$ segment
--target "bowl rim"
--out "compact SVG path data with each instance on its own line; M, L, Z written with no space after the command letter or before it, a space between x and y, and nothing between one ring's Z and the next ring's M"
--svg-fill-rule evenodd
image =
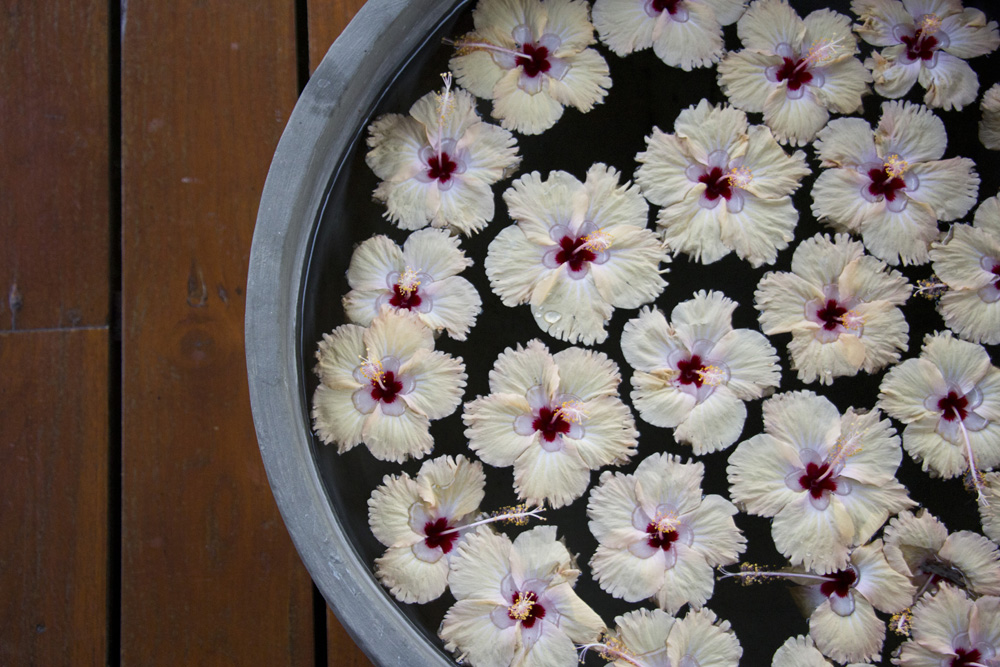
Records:
M440 22L464 5L467 0L368 0L329 50L299 98L280 139L263 188L252 243L246 293L245 344L251 406L259 447L274 497L293 543L317 587L353 639L376 665L454 665L392 601L372 574L372 565L362 560L331 506L311 450L309 410L300 393L299 342L301 298L310 247L328 192L355 138L387 86Z

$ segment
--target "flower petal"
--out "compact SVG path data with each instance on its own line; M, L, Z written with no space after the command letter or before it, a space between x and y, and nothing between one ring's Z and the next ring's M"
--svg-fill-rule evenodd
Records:
M944 439L936 430L938 420L934 418L917 421L908 424L903 433L903 447L909 455L918 462L922 462L922 468L925 472L932 471L934 475L949 479L964 474L969 468L963 448Z
M545 267L542 260L545 250L544 246L532 242L520 224L504 228L490 243L484 265L492 289L501 299L505 306L511 307L528 302L535 286L552 271Z
M641 418L650 424L667 428L674 428L688 416L696 403L696 398L690 394L677 389L673 377L665 373L649 373L637 371L633 374L631 382L634 389L630 394L634 407L638 410Z
M584 402L607 396L617 396L617 389L621 379L617 364L604 353L575 347L566 349L554 355L553 360L559 369L559 392L572 395Z
M654 597L658 606L671 614L675 614L684 604L690 604L693 609L699 609L712 595L714 588L714 571L699 552L678 541L673 543L672 548L677 550L677 557L675 565L665 571L663 584Z
M959 110L975 101L980 86L977 74L965 61L946 52L937 51L937 63L933 69L922 67L917 80L926 90L924 102L929 106L946 110L954 109Z
M965 394L970 392L991 367L989 355L984 347L956 339L948 332L941 332L928 336L925 340L921 356L935 365L940 371L949 388L955 388Z
M494 103L492 113L493 117L499 119L503 128L529 135L539 134L552 127L562 116L564 109L562 104L543 91L536 94L529 93L519 87L520 68L516 68L505 73L498 81L493 89Z
M739 444L729 457L727 471L731 496L735 502L745 505L747 513L772 518L787 505L795 500L799 495L785 484L785 477L802 467L797 451L788 444L765 433L755 436Z
M800 635L788 639L775 653L773 657L771 667L831 667L829 663L815 646L810 637Z
M773 264L777 257L778 251L785 249L794 238L794 232L799 215L788 196L777 199L762 199L752 196L745 196L743 209L737 213L727 211L721 218L721 240L727 246L733 248L739 257L749 262L755 269L763 264Z
M777 87L766 78L766 68L783 63L779 56L772 55L772 47L768 47L766 53L756 52L751 47L742 51L730 52L718 64L719 86L726 95L732 105L749 112L762 112L769 96Z
M374 457L380 460L400 463L411 457L420 458L430 452L433 447L433 439L429 433L429 422L427 417L407 408L400 416L382 414L381 408L371 413L365 420L362 433L365 442Z
M509 605L510 601L504 593L502 582L510 573L510 558L512 543L507 536L494 533L489 527L481 526L474 532L467 534L458 544L451 561L451 571L449 575L449 584L452 594L459 600L469 599L490 601L494 605ZM491 608L485 614L490 614Z
M719 218L721 205L711 209L703 208L699 202L705 189L704 185L700 184L690 190L683 201L660 210L656 222L665 244L675 253L689 254L694 261L709 265L728 254L732 250L722 240Z
M760 0L754 2L738 22L738 34L744 46L751 50L773 53L778 45L783 43L796 44L801 40L805 30L805 23L789 5L782 0Z
M431 564L414 556L411 547L389 548L383 556L375 559L375 573L381 583L388 588L394 597L401 602L422 604L438 598L442 595L447 587L449 567L447 558L442 558Z
M413 378L415 385L412 391L402 396L408 407L421 413L431 420L440 419L452 414L461 402L467 378L462 360L438 351L418 350L410 359L400 367L400 373Z
M382 235L377 235L366 240L356 248L352 255L347 274L347 280L353 290L387 290L387 277L394 272L400 272L405 268L402 253L399 248L391 239Z
M686 517L693 534L693 540L691 547L704 555L707 562L713 567L734 563L746 548L746 539L736 526L732 517L739 511L732 503L721 496L715 495L706 495L697 509Z
M969 158L953 158L946 160L917 164L912 167L911 172L919 178L919 188L907 193L913 200L925 203L931 206L940 221L952 221L965 215L975 204L978 191L979 178L975 170L975 164Z
M593 23L603 43L615 54L622 57L633 52L651 47L653 42L653 34L657 21L647 15L643 8L643 3L635 0L595 0L593 7Z
M663 312L656 308L644 307L636 318L631 319L625 324L621 337L621 349L627 363L634 368L645 371L667 368L671 354L681 348L681 343L676 335L672 333Z
M868 83L872 82L872 76L859 59L853 56L823 66L820 70L825 80L822 86L818 87L814 93L818 102L832 112L844 114L854 113L861 109L863 96L869 92ZM848 34L848 42L855 41L849 28L845 31L838 34Z
M420 167L418 152L426 143L425 128L413 118L397 114L386 114L377 118L369 127L368 145L371 150L366 154L365 161L380 179L396 182L410 178Z
M839 167L851 165L860 165L881 160L876 150L874 135L868 122L861 118L838 118L830 121L818 134L815 146L823 167Z
M542 447L533 445L528 447L514 462L514 484L518 497L532 504L546 503L554 509L567 505L583 495L590 484L590 469L575 452L571 452L566 448L555 451L549 451Z
M857 336L850 333L843 333L831 342L822 341L809 331L794 332L788 350L792 358L792 364L800 381L804 383L810 383L818 381L822 384L830 385L836 377L855 376L863 367L866 357L866 345Z
M612 548L625 549L633 542L646 538L646 534L636 529L632 524L632 517L638 505L634 490L635 483L632 476L605 470L601 475L599 484L592 488L587 505L587 513L590 531L599 542Z
M771 199L790 195L798 189L802 178L812 173L805 160L805 155L801 150L789 155L778 144L769 128L758 125L749 128L748 133L749 140L746 154L741 163L752 171L752 179L746 190L758 198Z
M900 1L896 0L852 0L852 11L859 16L862 25L856 26L857 32L866 42L874 46L882 47L900 43L893 33L893 28L897 25L912 25L914 21Z
M422 465L417 477L422 499L431 506L436 506L443 515L456 519L463 517L477 511L484 497L485 477L481 463L477 461L471 461L460 454L456 457L441 457L426 462Z
M575 593L569 583L563 583L550 587L545 592L545 596L559 614L558 630L574 642L581 643L596 641L605 626L599 615Z
M415 313L395 310L386 310L372 322L371 326L363 332L364 347L368 355L376 354L378 358L394 357L404 364L420 349L433 350L433 332L421 322Z
M316 433L325 444L336 443L339 453L344 453L363 441L363 428L366 417L356 409L351 398L352 391L331 389L325 385L320 385L314 394L312 416Z
M763 405L765 428L772 436L794 446L797 450L808 449L818 453L826 453L835 442L840 434L841 426L841 416L834 404L827 399L808 391L799 391L779 394L767 400Z
M913 611L913 620L911 628L913 640L937 652L954 656L953 643L955 636L968 629L969 619L974 605L967 597L965 593L955 588L945 585L933 596L923 596L916 604Z
M420 313L420 318L426 325L435 330L446 330L449 336L455 339L464 341L482 309L481 300L478 293L469 281L459 276L454 276L435 282L425 291L433 300L433 307L428 313Z
M614 245L608 250L609 258L604 264L590 264L590 272L598 292L602 298L614 307L633 309L649 303L662 293L667 284L660 274L660 263L669 261L669 257L656 236L651 230L620 226L614 230Z
M881 109L882 112L876 132L876 142L880 148L881 155L886 157L894 153L900 155L912 165L917 163L940 160L944 153L947 142L946 131L942 120L932 111L924 106L907 102L892 102L883 102Z
M829 112L810 90L807 86L803 95L797 99L790 99L786 92L786 84L782 83L770 93L765 101L763 111L765 124L771 129L778 141L795 146L800 146L812 141L829 119Z
M583 462L592 470L607 465L624 463L635 453L638 435L631 412L625 404L616 396L606 396L589 401L587 405L588 416L584 422L584 433L582 438L576 439L565 436L564 441L572 445Z
M746 417L746 405L725 387L718 387L708 399L695 405L687 417L677 427L674 433L675 439L679 442L689 443L693 449L693 453L698 456L729 447L740 437Z
M641 186L643 195L651 202L660 206L669 206L682 201L693 186L685 171L693 162L688 142L673 134L665 133L655 126L651 134L646 137L646 151L636 154L636 161L640 164L635 174L636 182Z
M536 322L543 331L556 338L572 343L587 345L604 342L608 336L606 328L614 309L602 296L595 285L592 276L577 280L569 277L565 264L557 271L555 280L547 292L542 286L536 286L531 297L532 313Z
M504 394L491 394L468 403L463 414L463 420L466 426L465 436L469 441L469 446L487 464L495 466L509 466L536 440L536 434L520 435L514 431L514 420L521 415L530 414L531 408L522 395Z
M410 508L420 500L418 483L405 474L400 476L385 475L381 484L373 492L368 501L369 512L368 517L369 525L375 537L386 547L409 546L423 539L410 527Z
M946 292L939 300L938 308L947 326L963 338L976 343L994 345L1000 342L1000 301L989 303L983 301L976 290L959 289Z
M719 620L711 610L703 609L689 612L672 626L668 643L668 655L673 665L683 665L685 658L693 659L695 664L701 667L737 667L742 655L742 649L736 635L732 631L728 622Z
M651 597L662 588L665 573L663 557L659 554L646 558L640 558L634 555L627 549L613 549L599 544L590 563L594 578L603 590L614 597L623 599L627 602L638 602Z
M855 611L847 616L840 616L831 609L829 601L823 603L811 616L809 620L810 634L816 645L824 654L839 662L862 661L874 660L879 656L885 637L885 624L876 616L871 604L859 596L855 596Z
M690 71L694 68L707 67L718 61L724 51L722 28L711 8L700 3L688 2L684 6L688 13L688 20L681 22L673 20L660 21L657 26L659 34L654 30L653 49L657 56L668 65Z
M554 585L565 581L574 582L579 573L572 565L572 558L564 543L557 539L557 526L537 526L522 533L515 538L510 556L511 570L515 585L519 586L529 581L538 580Z
M965 576L969 583L970 592L977 596L987 595L994 596L1000 595L1000 553L997 545L984 537L970 531L958 531L947 538L938 555L959 569Z
M492 602L477 600L460 600L447 611L439 631L440 637L444 640L446 650L457 652L467 657L470 663L484 667L503 667L512 664L515 654L515 644L517 640L518 625L513 625L505 629L498 628L491 619L490 614L498 606Z
M790 560L793 565L801 565L807 569L822 574L844 569L848 565L849 548L854 532L850 516L841 504L832 501L825 510L817 510L810 501L810 493L800 493L776 515L772 523L772 535L777 549Z
M927 397L934 395L946 395L947 385L941 372L932 362L922 358L909 359L890 369L883 379L880 387L879 406L891 416L905 423L909 423L919 419L937 419L937 413L929 410L925 404Z
M805 329L809 331L813 330L805 319L805 306L807 302L824 297L820 287L792 273L780 272L767 273L761 280L755 292L755 306L760 311L759 318L762 331L768 335ZM810 240L802 242L796 250L796 257L798 252L811 247Z
M760 398L780 385L780 369L777 355L767 338L758 332L747 329L737 329L725 335L715 346L712 351L713 356L725 363L731 376L725 386L739 399L745 401Z
M519 343L516 348L506 348L498 357L490 374L490 389L492 393L506 393L525 396L531 387L540 386L549 397L555 393L559 380L558 368L547 347L538 339L533 339L525 345Z
M612 84L607 63L597 50L588 48L567 58L570 65L569 69L561 79L547 78L548 92L557 104L572 106L582 112L590 111L594 105L602 102Z

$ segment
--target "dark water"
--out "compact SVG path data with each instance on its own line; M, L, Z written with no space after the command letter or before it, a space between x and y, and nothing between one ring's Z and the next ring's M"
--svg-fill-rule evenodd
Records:
M619 58L600 45L596 46L610 64L613 86L604 103L586 115L569 108L560 122L539 137L517 136L522 162L519 174L563 169L582 180L591 163L606 162L630 178L637 165L635 161L654 125L669 133L679 111L706 98L713 103L727 102L717 85L715 67L686 72L666 66L649 50ZM340 171L331 178L329 197L319 219L301 302L301 390L308 406L317 383L313 370L316 345L322 334L345 322L340 298L350 289L344 276L354 246L378 232L401 244L408 235L382 219L384 207L370 199L378 180L364 163L366 128L361 127ZM482 266L488 244L510 221L501 197L511 180L495 185L496 217L486 230L461 244L477 264L462 274L478 288L484 308L466 343L440 337L436 348L464 359L469 378L465 401L489 393L488 374L497 356L506 348L538 337L554 352L569 346L540 332L526 306L507 309L491 291ZM809 632L781 582L744 588L728 580L718 582L707 606L732 624L744 649L743 665L767 665L776 649L790 636ZM362 445L341 456L314 438L314 456L331 502L364 562L371 564L385 549L372 535L367 524L367 498L386 474L417 473L422 460L401 465L376 461ZM787 270L796 242L772 266L753 269L733 255L706 267L678 256L671 265L667 288L654 304L667 313L699 288L718 289L738 302L734 327L759 329L752 291L767 270ZM428 91L438 89L452 51L440 39L460 35L472 28L468 7L461 1L457 9L411 58L369 117L388 112L406 113L412 103ZM586 524L586 495L565 508L547 511L548 523L557 525L583 571L576 590L611 626L615 616L640 606L611 598L593 581L587 564L597 545ZM980 530L975 501L958 480L931 480L906 454L899 475L914 499L930 508L952 530ZM949 144L945 157L966 156L976 161L982 181L979 200L998 194L998 154L985 150L977 139L978 101L961 112L938 112L948 127ZM882 374L837 379L831 388L801 385L790 370L786 348L790 334L770 337L782 360L782 391L808 388L827 396L841 409L873 406ZM749 540L743 560L772 566L786 563L772 544L769 520L740 514L735 520ZM651 426L635 416L640 435L638 456L620 471L631 472L648 454L665 451L689 458L691 449L674 443L670 430ZM913 298L904 311L911 328L909 357L917 355L925 333L945 328L931 301ZM459 410L431 426L436 445L432 455L470 455ZM436 646L438 625L454 599L448 594L426 605L398 605ZM797 241L827 230L810 213L810 190L819 170L811 147L805 148L814 172L805 179L793 200L800 214ZM487 467L486 511L515 503L512 469ZM593 346L617 361L623 375L621 394L627 399L631 372L617 345L623 325L638 312L616 309L605 344ZM728 496L725 466L731 449L701 457L706 467L705 492ZM995 54L970 62L979 73L982 93L1000 76L1000 56ZM847 1L791 0L801 15L827 6L849 15ZM741 441L762 430L760 401L748 404L748 416ZM873 94L865 99L865 117L875 125L882 100ZM988 0L965 2L997 18L997 8ZM930 266L903 270L911 280L930 276ZM725 28L728 49L739 49L735 25ZM923 89L916 85L906 100L922 102ZM884 654L885 659L900 641L890 633ZM488 118L490 104L480 100L480 114ZM656 209L651 205L649 225L653 229ZM760 114L750 114L750 123L762 123ZM587 664L604 664L595 656ZM511 535L522 529L502 528ZM865 56L872 48L862 43Z

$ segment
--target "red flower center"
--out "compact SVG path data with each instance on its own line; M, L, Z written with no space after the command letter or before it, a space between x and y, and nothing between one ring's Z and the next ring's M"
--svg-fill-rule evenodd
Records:
M548 442L553 442L559 434L564 434L569 432L571 427L571 423L563 419L562 415L558 411L554 411L546 407L544 407L539 410L538 416L532 421L532 427L537 431L541 433L541 437Z
M906 53L908 58L913 61L918 60L929 60L933 57L935 49L939 42L933 35L923 35L921 29L918 29L912 37L902 36L901 40L907 47Z
M950 663L951 667L963 667L970 664L981 663L982 655L978 649L974 649L970 651L959 647L956 651L956 656Z
M840 305L833 299L829 299L824 307L816 313L817 318L823 323L823 328L832 331L837 329L837 327L843 325L843 317L849 310Z
M891 201L895 199L897 191L904 189L906 185L904 180L897 176L890 176L884 168L873 168L869 170L869 176L871 183L868 187L869 193L875 197L884 196L886 200Z
M853 568L836 572L829 575L833 580L825 582L820 586L820 590L825 596L829 597L835 594L841 597L846 597L849 593L851 586L857 579L857 575Z
M574 239L568 236L564 236L559 242L561 250L555 254L555 259L560 265L568 262L572 271L577 272L581 271L585 262L590 262L596 260L598 255L588 248L583 246L587 243L586 237L581 237Z
M720 197L724 198L728 201L732 196L732 191L729 179L720 167L712 167L710 171L700 176L698 180L706 185L705 196L708 200L713 201Z
M948 421L952 421L958 418L964 421L968 414L967 406L969 401L963 396L958 396L955 391L951 391L948 395L940 399L938 403L938 407L942 412L942 417Z
M529 43L525 43L522 47L523 56L517 56L517 61L523 68L523 72L530 77L534 77L538 75L549 71L551 64L548 59L549 55L549 50L545 47Z
M813 498L817 499L821 498L824 492L835 492L838 487L833 474L824 477L829 468L828 462L818 466L811 462L806 465L804 474L800 476L798 481L803 490L809 491Z
M1000 264L995 264L990 271L997 276L997 280L995 280L994 284L994 288L1000 290Z
M680 375L678 379L681 384L693 384L700 389L703 383L703 377L701 373L706 369L698 355L692 355L688 361L681 361L677 364Z
M441 548L443 553L447 554L451 551L455 541L458 537L458 532L453 532L444 535L440 534L452 528L448 523L447 519L443 517L433 522L429 521L425 524L424 529L426 535L425 544L430 548Z
M787 88L794 91L799 89L813 80L813 75L808 71L808 67L804 60L794 60L790 58L783 58L783 64L776 73L777 81L787 81Z
M680 8L681 0L653 0L652 5L652 9L658 13L665 11L672 15L676 13Z
M509 617L513 620L519 621L524 628L532 628L536 620L544 618L546 612L544 607L537 602L537 595L532 592L514 592L511 598L512 603L508 610Z
M647 541L648 545L654 548L659 548L665 551L669 551L673 542L679 539L677 531L673 530L661 531L655 522L650 522L646 528L648 536Z
M453 172L457 169L457 163L445 152L440 152L440 158L437 154L433 155L427 160L428 168L427 174L430 179L439 181L443 183L449 181Z
M407 310L421 306L422 300L419 294L419 289L415 286L408 290L402 289L400 285L396 284L393 289L393 295L388 302L394 307Z
M376 400L385 403L391 403L395 401L398 393L402 390L403 386L402 382L396 380L393 371L386 371L382 378L381 385L377 382L372 381L371 397Z

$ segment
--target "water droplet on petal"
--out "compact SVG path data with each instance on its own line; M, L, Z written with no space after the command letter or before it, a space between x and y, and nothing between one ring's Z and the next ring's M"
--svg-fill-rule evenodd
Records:
M553 324L557 322L561 319L561 314L556 311L546 311L543 316L544 321L550 324Z

